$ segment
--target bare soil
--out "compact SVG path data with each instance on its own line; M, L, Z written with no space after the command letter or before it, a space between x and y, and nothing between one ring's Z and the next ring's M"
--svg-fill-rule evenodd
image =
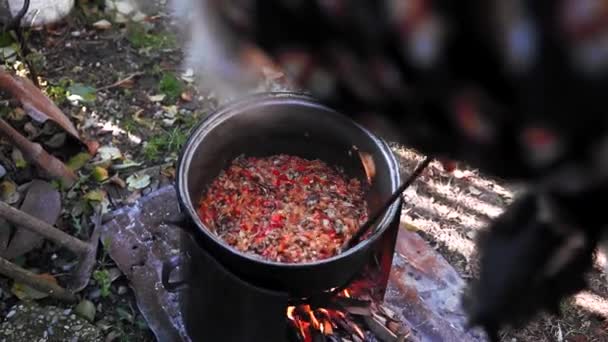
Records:
M477 255L474 241L477 233L486 227L490 219L501 214L518 193L517 187L485 176L474 170L462 165L453 173L446 173L439 163L433 162L415 184L405 192L406 203L402 216L402 220L412 225L414 229L445 257L464 279L473 279L476 275ZM562 313L561 317L542 315L522 329L512 329L502 333L502 341L508 342L521 341L569 341L576 342L599 341L608 341L608 286L602 268L606 261L605 257L599 252L594 269L588 277L591 288L578 294L561 305ZM424 157L414 151L398 146L393 147L405 172L411 172Z

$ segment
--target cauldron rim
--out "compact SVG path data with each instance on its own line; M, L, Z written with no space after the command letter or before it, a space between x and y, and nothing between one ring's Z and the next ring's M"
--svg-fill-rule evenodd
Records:
M183 147L178 159L176 177L176 189L180 210L185 210L190 220L195 223L197 231L204 234L220 247L239 257L249 261L273 267L290 268L304 268L328 264L353 255L370 244L374 243L391 224L398 213L401 201L396 201L386 211L376 229L370 236L345 252L337 254L329 258L309 262L293 263L284 263L265 259L241 252L226 243L207 228L198 215L189 193L187 171L194 152L207 134L222 123L236 115L245 108L280 103L289 100L293 103L319 108L344 118L355 128L360 130L378 147L389 166L389 173L391 177L391 191L395 192L401 182L398 162L387 143L377 137L368 130L341 113L322 104L316 98L297 92L265 92L244 96L238 99L224 103L203 119L192 129Z

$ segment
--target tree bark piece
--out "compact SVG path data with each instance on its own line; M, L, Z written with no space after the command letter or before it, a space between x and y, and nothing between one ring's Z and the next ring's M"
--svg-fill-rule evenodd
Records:
M76 296L60 286L47 281L37 276L37 274L33 273L14 264L3 258L0 258L0 274L8 277L16 281L27 285L36 290L49 294L50 296L63 301L72 302L76 302Z
M39 144L31 142L17 131L5 121L0 118L0 133L4 134L11 142L13 144L23 152L25 158L49 174L51 177L60 179L64 185L69 187L74 184L77 179L76 175L62 162L53 156L47 153Z
M81 255L88 252L90 247L87 243L80 240L64 232L49 224L12 207L4 202L0 202L0 217L4 218L8 221L14 224L37 233L63 247L67 248L73 252Z

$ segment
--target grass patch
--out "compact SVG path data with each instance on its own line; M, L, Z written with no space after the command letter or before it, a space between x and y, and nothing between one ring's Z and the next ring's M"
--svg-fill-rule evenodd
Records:
M102 297L104 298L109 296L110 294L111 282L109 271L105 269L101 269L103 270L97 270L93 273L93 277L94 279L97 283L99 287L101 296Z
M159 33L155 33L147 32L143 26L139 24L133 23L127 28L127 38L133 47L137 49L151 49L155 50L168 49L174 49L177 45L175 37L171 34L167 32Z
M65 102L67 98L67 92L72 83L69 79L62 79L56 84L50 84L46 89L47 94L55 103L59 105Z
M171 103L175 103L180 96L184 89L184 85L181 80L176 77L173 73L164 72L159 83L159 91L166 95L166 100Z
M153 137L149 140L144 148L144 155L147 160L154 161L165 155L172 153L177 153L181 148L187 139L187 133L179 128L175 128L170 131L166 131L162 134Z

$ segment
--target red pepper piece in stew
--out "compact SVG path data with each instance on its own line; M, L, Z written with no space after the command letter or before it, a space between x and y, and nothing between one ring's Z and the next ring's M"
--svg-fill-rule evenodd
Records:
M286 263L310 262L331 257L338 253L343 242L350 237L367 218L367 207L362 183L356 179L348 179L345 174L318 160L310 160L288 155L276 155L267 158L239 157L214 180L199 203L199 215L207 227L231 246L242 252L252 254L268 260Z

